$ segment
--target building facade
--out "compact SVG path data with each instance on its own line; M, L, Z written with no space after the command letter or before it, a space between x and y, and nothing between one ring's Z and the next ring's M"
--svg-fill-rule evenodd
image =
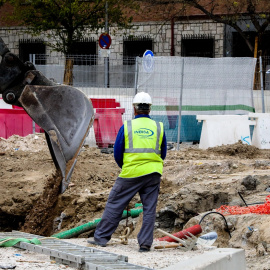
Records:
M198 20L194 21L178 21L169 23L157 22L139 22L135 23L131 30L118 30L114 27L109 30L112 42L109 50L110 58L117 59L128 57L142 56L146 49L152 50L155 56L168 56L172 55L179 56L224 57L224 25L208 20ZM42 41L48 41L46 35L35 37L28 33L26 28L21 27L0 27L0 35L13 53L18 54L24 60L32 60L26 58L27 54L44 54L54 56L58 56L57 52L52 51L50 47L44 45ZM78 54L93 55L97 55L101 53L101 49L99 45L99 37L102 32L101 30L98 34L88 33L83 41L78 44Z

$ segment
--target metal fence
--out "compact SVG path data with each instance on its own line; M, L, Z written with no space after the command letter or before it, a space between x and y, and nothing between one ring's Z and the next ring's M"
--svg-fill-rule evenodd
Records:
M247 114L254 111L252 92L255 63L255 58L225 58L177 57L156 57L151 60L146 60L142 59L139 63L138 82L138 90L149 92L153 99L152 114L152 118L164 123L168 140L180 142L183 141L199 141L202 125L196 118L197 115L224 115Z
M256 112L263 113L270 113L270 58L269 56L265 56L263 57L259 57L257 60L254 79L254 89L253 93L254 101L254 105L256 109Z
M81 90L92 100L96 113L95 128L91 130L88 143L91 145L96 144L101 148L107 148L113 146L117 133L124 120L131 119L133 115L132 100L135 94L139 91L149 92L153 98L153 107L151 113L152 118L164 123L167 140L173 142L199 142L202 124L196 121L196 114L246 114L254 109L254 101L252 97L252 93L254 74L255 60L251 58L208 58L154 57L154 62L150 59L137 58L113 59L109 57L78 55L69 57L72 61L72 85ZM62 83L66 71L65 68L66 58L41 55L32 55L32 61L44 75L57 83ZM41 60L47 64L39 65ZM257 97L257 102L262 98Z
M59 83L63 83L64 73L69 72L68 68L65 64L67 60L72 60L72 65L73 87L89 87L122 88L134 88L135 78L135 65L130 65L131 62L135 64L135 58L114 59L107 57L100 57L96 55L69 55L67 58L63 57L53 57L45 55L32 55L30 58L37 68L49 78ZM47 64L39 64L44 62Z
M43 55L32 55L30 58L38 70L42 72L47 77L56 83L63 84L66 73L70 74L72 83L71 84L85 93L92 101L95 111L95 115L94 128L90 130L90 135L86 143L92 146L96 145L101 148L105 148L112 147L115 141L117 133L124 120L131 119L133 114L132 101L135 94L136 68L136 64L131 65L130 63L136 63L136 58L113 59L108 57L104 57L93 55L69 55L67 58L63 57L54 57ZM67 60L72 62L67 64ZM45 62L47 64L38 64Z

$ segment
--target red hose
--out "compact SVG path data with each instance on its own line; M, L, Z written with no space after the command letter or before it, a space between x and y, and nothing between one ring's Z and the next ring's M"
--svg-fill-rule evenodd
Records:
M194 235L200 234L202 231L202 229L200 225L195 225L186 229L173 234L172 235L180 239L183 239L187 237L185 236L189 236L188 232L193 234ZM159 238L155 240L162 241L173 242L177 242L177 241L168 236L164 236L166 237Z

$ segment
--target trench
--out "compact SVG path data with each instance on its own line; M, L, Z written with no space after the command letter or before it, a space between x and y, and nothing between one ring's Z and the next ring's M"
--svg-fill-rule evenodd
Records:
M53 220L56 214L55 206L57 205L58 197L60 193L60 187L62 179L61 171L57 171L52 177L48 179L42 194L33 207L27 215L25 219L25 222L22 227L21 230L25 232L45 236L51 236L53 229Z
M10 214L2 213L0 215L0 231L4 232L8 232L14 230L19 230L21 226L24 222L25 221L25 217L23 216L14 215Z

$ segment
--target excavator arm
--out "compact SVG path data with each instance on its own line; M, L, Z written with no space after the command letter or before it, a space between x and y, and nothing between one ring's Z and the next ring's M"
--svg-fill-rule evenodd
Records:
M15 54L11 53L0 37L0 54L2 58L0 65L0 93L3 99L6 103L22 107L28 114L45 132L46 139L52 158L57 169L61 171L62 176L61 193L65 191L68 186L78 156L93 123L94 119L94 110L91 102L82 91L70 86L56 84L46 78L41 72L37 71L31 62L27 62L23 63Z

